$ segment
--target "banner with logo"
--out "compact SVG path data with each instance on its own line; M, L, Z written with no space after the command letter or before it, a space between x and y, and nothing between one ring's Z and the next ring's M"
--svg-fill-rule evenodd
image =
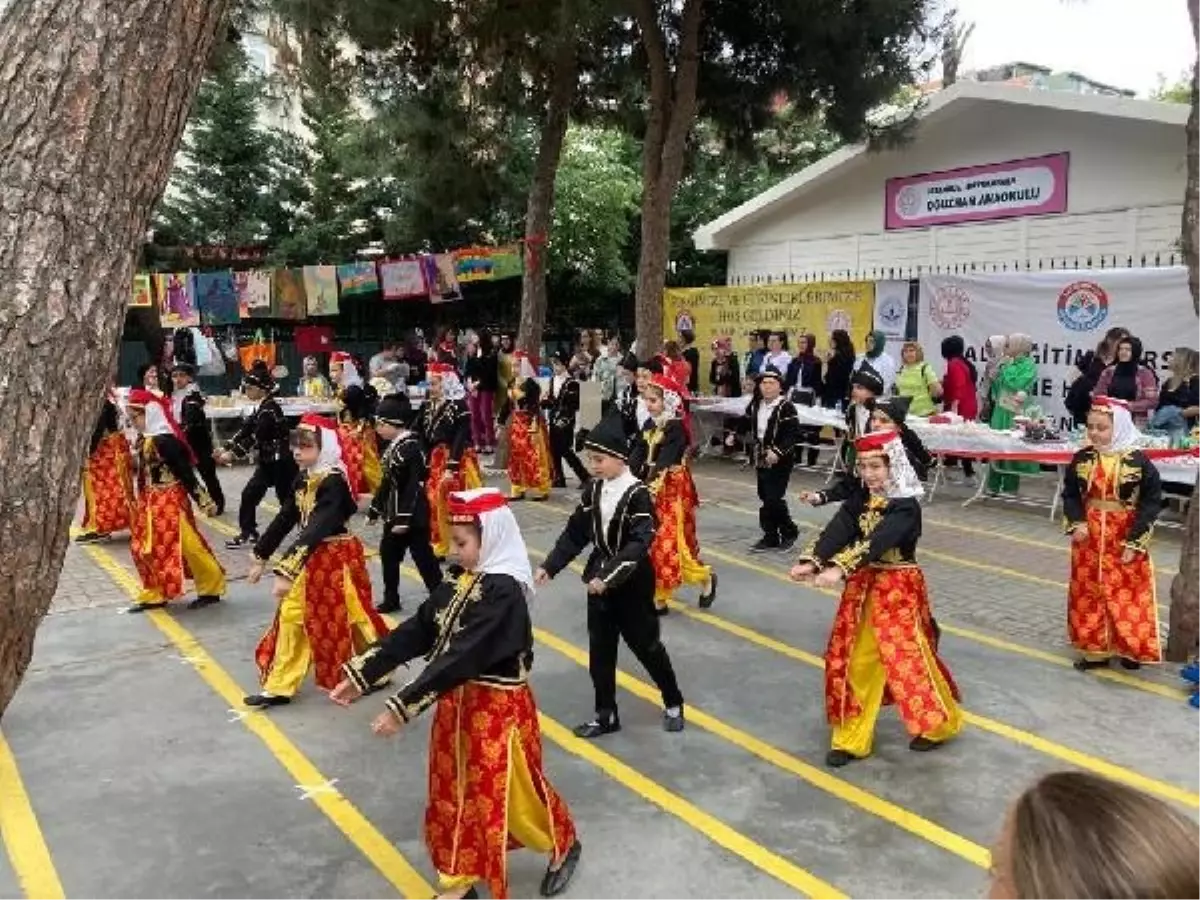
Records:
M1094 350L1109 328L1122 325L1143 341L1145 360L1163 379L1173 348L1196 344L1197 323L1183 266L1139 269L1071 270L975 275L933 275L921 277L918 337L929 359L938 360L941 339L957 333L965 339L968 357L978 364L988 335L1023 333L1032 336L1039 377L1034 391L1045 414L1069 425L1070 416L1063 405L1076 363L1087 350Z
M663 331L665 339L675 339L681 331L694 331L701 356L700 384L702 393L712 392L707 380L713 340L725 337L732 338L734 350L742 361L750 348L750 333L763 329L787 332L792 348L798 333L816 334L818 354L829 347L829 334L836 329L845 329L858 344L871 329L874 304L874 282L814 282L813 283L695 288L670 288L663 292Z
M899 360L903 343L906 339L909 315L909 299L910 283L906 280L882 280L875 283L874 320L874 329L882 331L887 336L887 351L894 359Z

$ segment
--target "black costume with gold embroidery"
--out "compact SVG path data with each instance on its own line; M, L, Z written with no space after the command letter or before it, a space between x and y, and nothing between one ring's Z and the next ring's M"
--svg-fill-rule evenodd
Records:
M446 582L434 590L418 611L365 653L344 666L344 673L363 692L402 664L423 656L427 664L419 675L386 700L387 706L403 721L410 721L441 697L469 680L503 687L526 683L533 656L532 625L521 584L509 575L499 574L478 575L466 572L456 583Z
M465 450L469 446L471 438L471 426L470 411L464 402L459 400L426 401L418 414L415 426L428 455L439 445L445 445L448 449L447 469L457 471Z
M642 430L636 438L631 452L629 465L632 472L649 485L661 474L672 467L683 464L686 458L688 447L688 441L682 421L677 418L670 419L661 427L651 423L650 427Z
M1162 509L1162 481L1156 466L1141 450L1135 449L1120 455L1120 482L1113 491L1116 501L1127 509L1137 511L1124 542L1125 547L1144 552L1151 539L1155 523ZM1079 524L1087 525L1085 498L1093 473L1100 464L1098 451L1093 447L1085 447L1077 451L1064 473L1061 498L1064 518L1064 528L1069 533Z
M212 511L213 501L198 479L186 446L177 438L169 434L162 434L142 439L138 442L139 491L152 487L164 487L179 482L193 499L205 512Z
M253 450L256 455L255 469L242 491L238 514L240 535L244 537L257 536L256 510L269 488L273 488L281 508L286 501L297 476L297 468L289 448L289 427L280 404L273 397L265 397L244 421L226 448L239 458L247 458Z
M399 589L400 567L406 553L410 551L427 590L431 591L442 582L442 573L430 544L429 507L425 489L425 482L428 474L426 460L420 441L415 433L407 432L394 439L382 454L382 482L371 503L367 514L369 521L383 520L379 551L383 571L384 600L380 610L387 612L399 609ZM394 532L394 528L403 528L401 533Z
M90 456L95 453L101 441L109 435L120 431L120 416L118 408L112 400L105 398L97 422L90 439L88 455Z
M317 474L304 473L296 479L293 491L282 504L280 510L256 544L253 552L256 560L267 561L293 529L299 525L300 533L274 569L275 573L294 580L298 578L306 561L322 542L329 538L348 534L347 523L358 509L344 475L339 472L325 472Z
M757 392L746 409L754 445L752 457L756 468L757 491L760 502L759 519L763 537L757 546L761 549L793 543L800 532L788 510L786 494L795 460L795 455L801 427L794 403L781 397L770 411L763 437L758 437L758 413L765 400ZM773 451L779 459L772 464L766 455Z
M900 563L915 564L917 543L921 533L921 507L916 497L888 499L872 496L858 480L860 488L853 491L818 537L811 542L800 556L800 562L812 561L822 566L837 565L848 577L863 566L873 563Z
M553 487L566 487L563 466L564 460L583 485L590 479L575 450L574 440L578 412L580 408L580 383L573 377L568 375L562 385L556 389L555 379L551 379L549 388L541 403L546 412L551 453L551 471Z

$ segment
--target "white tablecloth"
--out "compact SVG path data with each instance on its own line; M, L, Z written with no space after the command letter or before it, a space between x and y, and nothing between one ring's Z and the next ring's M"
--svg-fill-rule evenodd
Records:
M290 417L299 417L308 413L331 414L338 412L339 404L334 401L321 401L298 398L279 398L284 414ZM247 401L231 406L216 406L208 403L204 409L210 419L240 419L253 413L257 403Z
M750 401L749 397L718 398L714 397L697 397L692 400L693 415L707 415L729 417L743 416ZM847 429L844 414L834 409L797 405L797 414L802 425L817 427L830 427L840 431Z

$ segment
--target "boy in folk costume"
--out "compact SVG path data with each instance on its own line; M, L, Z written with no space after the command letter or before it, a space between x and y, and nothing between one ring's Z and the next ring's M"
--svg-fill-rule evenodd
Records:
M924 493L896 432L879 432L857 439L857 468L866 490L854 492L790 571L790 578L828 589L846 581L825 655L825 694L827 718L833 728L832 745L825 762L836 768L870 755L876 721L882 704L895 702L912 739L909 746L914 751L933 750L957 734L962 724L957 688L938 654L924 576L914 557L921 528L920 498Z
M760 372L757 381L758 391L747 406L747 414L754 442L751 457L755 466L760 507L759 520L763 535L750 549L755 552L776 549L788 551L795 543L800 533L788 510L786 495L794 462L795 448L800 436L800 424L795 406L782 395L783 375L772 367Z
M532 370L527 358L519 350L516 355L521 366L523 381L510 388L509 397L511 412L508 426L509 442L509 459L507 469L511 485L510 497L515 500L527 498L538 501L548 499L552 484L552 454L546 424L541 415L541 387L531 374Z
M430 545L428 501L425 494L426 460L419 438L411 429L414 413L406 394L394 394L383 397L378 406L375 419L376 432L388 443L382 455L383 478L367 512L368 522L383 521L379 552L383 571L384 597L376 611L383 613L400 611L399 589L400 567L406 553L411 549L413 560L428 591L432 592L443 580L442 571Z
M841 456L842 470L853 476L855 468L855 443L858 438L871 432L871 414L877 399L884 395L885 385L883 378L869 362L863 361L851 376L850 401L845 414L847 425L846 435L842 445Z
M648 488L629 471L628 462L630 449L620 417L610 416L589 431L584 443L590 459L594 476L537 576L539 586L555 576L590 544L594 546L585 566L583 578L588 594L589 669L595 692L595 718L573 729L578 737L593 738L621 730L616 701L616 667L619 638L623 639L659 688L664 704L663 728L670 733L684 730L683 700L670 659L660 637L660 624L654 605L655 575L649 552L655 537L654 501Z
M289 703L312 665L317 686L329 691L339 683L339 666L387 633L387 626L371 606L371 585L361 541L348 530L347 523L358 508L345 477L340 434L335 421L310 413L302 418L290 441L295 461L302 470L285 502L254 548L254 562L247 579L252 584L259 582L271 557L294 527L301 531L274 569L273 597L279 603L273 623L257 645L255 659L261 674L262 691L243 700L248 706L270 707Z
M568 886L582 851L567 807L544 773L536 702L527 680L533 658L532 626L527 601L534 591L527 553L518 525L500 490L484 488L449 494L453 546L463 574L435 590L414 615L376 645L343 666L343 680L329 695L336 702L346 706L399 666L423 655L427 663L419 675L386 701L386 708L372 723L374 733L389 737L436 703L429 750L430 791L425 819L425 841L446 897L478 897L475 885L484 882L493 898L509 897L506 852L521 846L551 855L540 889L541 896L556 896Z
M196 458L196 469L214 502L217 516L223 515L225 506L225 497L217 472L210 421L205 411L205 399L195 381L196 368L188 363L176 362L172 368L171 375L174 390L171 398L172 412Z
M641 398L641 386L638 381L638 373L639 363L633 353L628 353L621 360L618 371L618 382L615 405L625 425L627 433L631 437L636 435L640 429L637 419L639 402Z
M565 460L583 487L590 480L587 472L575 451L574 442L577 416L580 408L580 385L568 370L569 358L565 352L560 351L552 357L553 374L548 391L542 402L549 424L549 441L552 457L552 487L565 489L566 483L562 465Z
M418 416L416 428L428 456L428 475L425 486L430 512L430 533L434 554L444 560L449 550L449 517L447 496L450 491L479 488L483 484L477 457L470 445L471 421L469 409L464 401L465 391L455 368L449 364L433 362L427 368L428 396Z
M242 491L238 514L239 535L225 543L227 548L234 549L251 546L258 538L256 510L269 488L273 488L280 506L290 497L297 473L296 466L288 449L289 430L282 408L274 398L278 388L264 362L256 361L250 372L244 374L242 388L248 399L257 404L254 410L244 421L238 431L223 451L216 453L217 461L229 466L235 457L245 459L253 450L256 454L255 469Z
M166 399L145 389L134 388L128 396L127 407L131 421L141 436L138 445L138 497L131 533L130 549L143 586L129 613L160 608L184 593L184 578L193 578L198 596L188 608L200 608L218 602L226 589L225 573L195 523L191 502L195 501L207 515L214 511L212 500L200 484L193 469L195 458L173 418Z
M685 458L690 441L684 417L687 390L667 375L655 375L646 390L644 398L649 416L646 429L641 434L635 462L631 467L648 486L654 496L657 527L650 554L656 577L655 604L659 614L666 614L675 591L682 583L701 586L699 605L703 609L711 606L716 596L717 574L700 560L696 526L696 510L700 499Z
M1068 591L1068 631L1071 642L1083 655L1074 665L1080 671L1108 666L1114 655L1125 669L1138 669L1141 663L1162 662L1153 567L1148 547L1161 505L1161 483L1158 470L1136 446L1139 436L1127 406L1121 400L1100 396L1094 398L1086 423L1088 444L1077 452L1064 473L1062 500L1066 531L1071 537L1071 575Z
M82 532L76 540L81 544L103 539L109 535L130 528L135 504L133 481L133 462L129 444L120 426L120 414L111 389L104 399L97 424L92 434L82 476L82 486L84 501Z

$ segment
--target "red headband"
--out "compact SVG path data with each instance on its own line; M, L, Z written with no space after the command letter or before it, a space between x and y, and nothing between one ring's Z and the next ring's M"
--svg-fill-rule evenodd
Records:
M857 438L854 443L856 454L860 456L870 454L885 452L886 445L898 437L895 431L876 431Z
M1119 398L1101 395L1093 398L1091 408L1111 412L1112 409L1118 407L1129 411L1130 407L1126 401Z
M503 493L497 490L492 490L470 497L462 492L450 492L448 499L449 516L452 523L469 524L476 522L481 515L501 508L507 505L507 500Z

